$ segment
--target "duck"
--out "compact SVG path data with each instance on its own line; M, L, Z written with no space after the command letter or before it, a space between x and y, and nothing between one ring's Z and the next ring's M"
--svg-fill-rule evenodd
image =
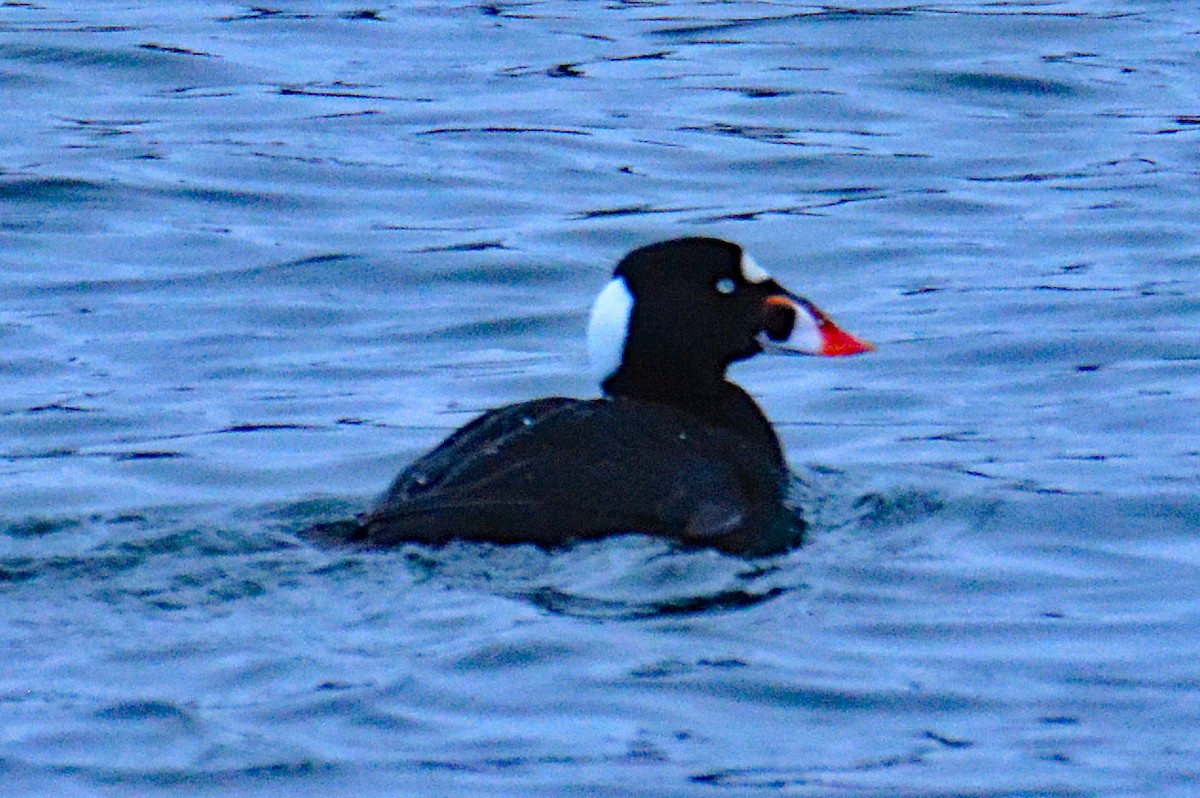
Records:
M622 258L594 302L587 329L587 350L601 387L600 398L541 397L486 411L402 470L376 503L353 523L345 541L366 548L389 548L413 542L436 546L458 541L537 545L548 550L587 540L627 534L654 535L686 548L708 548L749 558L779 554L802 544L806 525L801 513L785 502L791 474L780 442L766 415L747 391L727 378L730 365L765 353L842 357L873 351L874 345L843 330L812 301L786 290L737 243L710 237L684 237L641 246Z

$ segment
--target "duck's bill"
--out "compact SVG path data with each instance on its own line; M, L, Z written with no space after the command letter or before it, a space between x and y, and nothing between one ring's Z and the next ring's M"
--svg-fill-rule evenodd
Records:
M771 353L831 356L846 356L873 351L877 348L869 342L847 332L835 324L827 314L807 299L790 294L777 294L766 298L764 310L766 322L757 339L764 352Z

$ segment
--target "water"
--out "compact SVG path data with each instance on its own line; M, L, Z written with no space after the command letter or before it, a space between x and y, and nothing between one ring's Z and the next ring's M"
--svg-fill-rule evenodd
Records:
M5 3L0 9L0 619L0 791L6 795L313 794L988 796L1196 795L1200 778L1200 478L1199 336L1200 19L1191 3L972 3L838 9L779 2L581 3L558 0L515 4L284 4ZM618 256L639 243L689 233L727 236L881 350L848 363L764 358L736 370L776 422L796 473L795 497L814 524L811 545L773 560L746 561L628 536L557 552L465 545L370 554L320 552L297 538L305 524L361 511L405 463L484 407L547 394L592 395L581 340L587 306Z

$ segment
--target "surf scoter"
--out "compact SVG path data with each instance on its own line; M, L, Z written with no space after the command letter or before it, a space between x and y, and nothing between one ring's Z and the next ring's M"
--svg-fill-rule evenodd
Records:
M407 542L441 544L456 539L556 546L583 539L636 531L748 556L776 553L800 544L804 520L784 504L789 472L778 439L764 414L745 391L725 378L728 365L765 351L837 356L871 351L872 345L841 330L815 304L784 289L736 244L713 238L682 238L642 247L625 256L595 302L588 329L588 351L601 379L603 398L586 400L553 396L486 411L405 469L372 509L360 517L349 538L362 545L385 547Z

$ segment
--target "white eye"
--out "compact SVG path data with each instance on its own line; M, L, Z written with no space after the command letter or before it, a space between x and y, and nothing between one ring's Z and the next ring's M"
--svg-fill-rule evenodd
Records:
M723 295L728 295L733 293L736 289L736 283L732 278L724 277L716 281L714 287L717 292Z

